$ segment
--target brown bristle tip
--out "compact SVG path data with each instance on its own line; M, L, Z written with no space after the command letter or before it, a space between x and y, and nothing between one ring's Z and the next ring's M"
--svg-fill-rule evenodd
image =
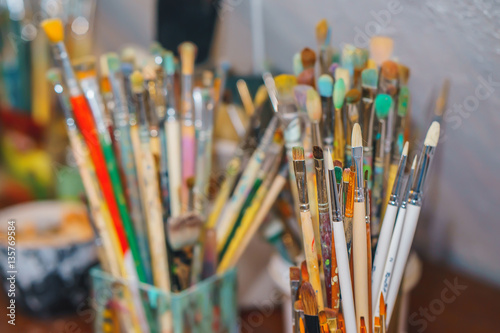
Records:
M361 94L359 90L357 89L350 89L345 96L346 103L353 104L358 103L361 97Z
M305 282L309 281L309 276L307 268L307 264L305 260L301 263L301 277L303 282Z
M331 318L336 318L338 314L339 313L335 310L331 308L325 307L324 312L325 310L326 317L330 319Z
M303 147L294 147L293 146L292 151L293 160L304 160L304 151Z
M397 79L399 74L398 67L398 66L394 61L388 60L382 64L381 69L381 75L387 79L392 80Z
M313 157L316 159L323 159L323 151L321 147L317 146L313 146Z
M304 312L305 314L310 316L314 316L318 315L318 306L315 291L310 282L304 282L301 286L299 291L304 308Z
M315 52L311 49L306 47L301 52L301 58L304 70L305 69L314 66L316 60L316 56Z
M303 312L304 310L303 304L302 300L296 300L294 304L294 308L296 311Z
M360 123L355 123L353 127L351 142L351 145L353 148L362 146L362 137L361 128L359 124Z
M195 178L193 177L188 177L186 180L186 184L188 188L193 188L195 183Z
M320 311L318 315L320 323L321 324L325 323L327 322L327 318L326 314L324 310Z
M301 273L300 268L296 267L290 267L289 276L290 274L290 281L300 281Z
M334 160L334 162L333 162L335 167L339 167L342 168L342 162L339 160Z

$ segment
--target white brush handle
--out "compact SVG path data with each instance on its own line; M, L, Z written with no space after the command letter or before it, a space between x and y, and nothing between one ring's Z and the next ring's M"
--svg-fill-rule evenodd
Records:
M375 253L372 269L372 309L375 309L379 301L377 298L380 284L382 280L384 266L388 253L392 235L398 207L388 204L384 217Z
M399 289L405 270L407 260L409 255L415 232L421 208L421 207L409 204L407 210L400 242L393 271L392 280L389 289L386 304L387 302L387 323L390 323L391 316L394 308Z
M170 205L170 213L172 217L180 216L181 211L181 200L180 196L181 182L182 177L181 172L181 152L180 148L181 132L179 121L167 121L165 124L165 129L167 137L168 166L169 195Z
M401 207L398 212L396 222L393 233L390 243L388 254L385 263L382 275L382 279L380 285L376 294L377 300L375 303L375 308L373 308L373 318L379 316L380 312L380 297L381 293L384 297L384 300L387 300L387 295L390 284L392 279L392 275L400 241L403 228L404 221L406 214L406 208Z
M368 323L370 310L368 284L369 284L368 277L367 243L366 234L365 207L365 202L354 202L353 223L353 241L352 248L354 279L354 289L356 312L356 316L358 327L361 327L361 318L364 317L365 321Z
M332 222L333 228L335 250L338 268L341 296L343 314L346 327L346 333L357 333L357 329L353 295L348 256L343 222Z

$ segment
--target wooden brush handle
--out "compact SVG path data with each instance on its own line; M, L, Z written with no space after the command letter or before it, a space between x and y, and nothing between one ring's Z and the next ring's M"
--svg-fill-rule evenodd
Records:
M332 235L330 218L328 210L326 211L319 211L319 220L321 243L321 248L323 264L323 268L325 279L325 283L327 304L329 308L333 308L332 299L332 267ZM337 286L338 289L338 283Z
M311 284L315 291L319 310L320 311L324 309L323 295L322 291L320 275L318 264L318 258L315 241L313 226L310 211L301 211L300 213L304 245L304 249L309 277Z
M172 217L178 217L181 213L181 201L180 197L181 181L181 142L180 144L181 136L180 124L176 121L167 121L165 124L165 129L167 138L168 166L169 180L170 212Z
M353 231L353 248L354 280L356 315L358 327L361 327L361 317L369 318L368 274L366 233L365 210L365 206L364 202L354 202Z

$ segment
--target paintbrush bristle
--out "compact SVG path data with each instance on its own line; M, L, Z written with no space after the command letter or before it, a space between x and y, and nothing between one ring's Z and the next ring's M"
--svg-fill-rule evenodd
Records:
M329 31L329 27L326 19L322 19L317 23L316 28L316 37L318 45L324 45L327 40Z
M362 147L362 137L361 128L359 124L360 123L355 123L353 127L351 142L351 144L353 148L358 147Z
M203 226L203 222L197 214L190 212L191 213L186 213L176 217L169 219L167 225L168 230L167 234L169 243L173 250L178 250L186 246L191 246L195 244L198 240L200 236Z
M382 316L386 315L386 307L383 295L382 293L380 296L380 316Z
M171 75L175 74L175 62L173 53L171 51L167 51L164 53L163 66L164 70L167 75Z
M375 100L375 111L378 119L383 119L387 117L391 108L392 104L392 98L390 95L384 94L378 94Z
M109 71L113 73L116 72L120 71L120 60L117 54L113 52L111 52L106 54L107 62Z
M349 90L351 86L350 77L350 73L348 69L340 67L339 67L335 69L335 80L338 81L341 79L343 80L346 91L348 88Z
M302 282L308 282L309 280L309 274L307 268L307 263L304 259L301 264L301 274Z
M324 158L323 155L323 151L321 147L317 146L313 146L313 156L315 159L322 160Z
M358 103L361 97L361 94L359 90L357 89L352 89L348 91L345 97L345 99L346 103L350 104L354 104Z
M397 65L394 61L388 60L384 61L381 67L381 76L386 79L390 80L394 80L398 78L398 74L399 74Z
M319 311L318 315L320 324L326 324L327 322L327 318L326 314L324 310L320 311Z
M399 93L398 100L398 105L397 112L400 117L405 117L408 111L408 105L410 92L407 86L402 86Z
M322 117L321 101L320 98L319 94L312 88L307 91L306 102L306 109L309 117L312 122L317 122L321 121Z
M290 281L300 281L301 276L301 272L299 268L297 267L290 267L289 271Z
M131 88L134 93L140 93L144 91L144 78L141 72L137 70L130 75L130 80Z
M331 97L333 93L333 79L330 75L326 74L324 74L319 77L318 82L318 92L320 96L325 97Z
M429 128L424 141L424 145L426 146L430 146L435 147L437 144L439 139L440 131L440 126L439 122L435 121L434 121Z
M311 49L306 47L301 52L301 57L303 68L306 69L312 67L314 67L314 65L316 61L316 56L315 52Z
M51 43L55 43L62 42L64 39L64 27L61 19L57 18L53 18L49 19L46 19L41 22L41 26L42 28L45 32L48 38Z
M155 80L157 76L156 71L156 70L153 65L149 64L142 68L142 73L145 81L148 81Z
M400 83L400 84L405 85L407 85L409 79L410 73L410 69L406 66L398 63L398 72Z
M378 80L378 72L376 69L368 68L364 69L361 73L362 85L369 88L375 89L377 88Z
M295 161L304 160L304 151L303 147L294 147L292 148L292 152L293 160Z
M450 83L449 79L445 79L442 86L440 94L436 102L435 112L435 116L442 117L445 109L448 98L449 93Z
M335 82L334 87L333 93L334 105L335 109L341 109L343 105L346 91L346 86L345 88L344 80L341 78Z
M417 161L417 158L418 154L416 154L412 163L411 169L415 170Z
M99 59L100 69L100 73L101 77L105 78L109 76L109 68L107 56L104 54L102 55L101 55Z
M342 182L343 172L342 167L340 166L335 166L335 179L337 184L340 184Z
M391 38L383 36L376 36L371 38L370 43L370 56L375 62L379 66L385 61L391 58L393 50L393 41Z
M134 68L135 67L136 59L136 52L134 48L132 47L126 47L122 49L120 56L122 62L131 64Z
M188 177L186 180L186 184L188 188L188 189L192 189L194 187L195 183L195 178L193 177Z
M348 183L349 182L350 174L350 168L345 168L343 171L342 175L342 179L344 183Z
M407 156L408 154L409 147L409 143L410 142L406 141L403 148L402 155Z
M278 93L278 98L289 97L293 96L294 87L297 85L297 79L294 75L286 74L282 74L280 75L279 75L274 78L276 89Z
M337 317L338 313L337 311L331 308L325 307L324 311L326 315L326 316L328 319Z
M295 76L299 76L302 72L304 69L302 62L301 54L300 53L296 53L293 57L293 69Z
M181 43L178 47L178 50L181 61L181 70L183 75L192 75L194 72L194 67L197 50L196 45L189 41Z
M330 170L334 170L334 165L332 155L330 150L328 147L327 154L326 162L327 164L327 168Z
M294 309L297 311L302 312L304 311L303 302L300 300L296 300L298 301L295 301L294 305Z
M310 282L304 282L301 286L299 291L304 308L304 314L308 315L309 316L317 316L318 314L318 306L315 292Z
M333 162L335 167L343 168L342 167L342 162L339 160L334 160L334 162Z
M302 84L310 86L314 88L315 86L315 69L314 67L310 67L308 68L303 70L299 75L297 78L297 82L298 84Z

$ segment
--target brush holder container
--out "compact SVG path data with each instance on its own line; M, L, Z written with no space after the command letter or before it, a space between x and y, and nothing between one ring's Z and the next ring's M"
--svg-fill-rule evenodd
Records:
M127 333L131 332L206 333L234 333L238 332L237 291L237 277L235 268L220 275L213 276L179 293L166 292L151 285L142 284L111 276L98 268L91 269L93 307L95 311L94 327L96 332L114 332ZM134 306L143 303L140 311L135 311ZM142 322L138 317L140 312L144 314ZM144 329L144 323L147 323L148 328Z

